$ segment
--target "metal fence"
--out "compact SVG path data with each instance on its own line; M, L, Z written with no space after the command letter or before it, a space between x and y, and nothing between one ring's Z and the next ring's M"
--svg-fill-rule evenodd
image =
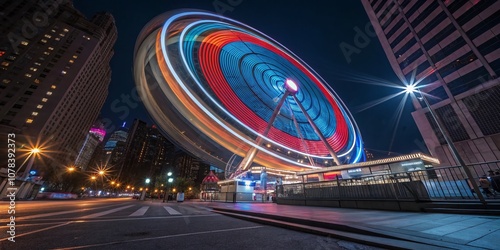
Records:
M307 183L287 184L277 187L276 193L278 199L311 200L374 200L378 199L391 200L413 200L418 201L443 200L462 200L467 199L471 200L478 199L477 195L473 191L472 186L461 166L453 166L398 173L373 175L350 179L339 179L331 181L326 181ZM495 171L500 168L500 161L476 164L468 166L475 177L473 181L478 183L481 176L488 175L490 170Z

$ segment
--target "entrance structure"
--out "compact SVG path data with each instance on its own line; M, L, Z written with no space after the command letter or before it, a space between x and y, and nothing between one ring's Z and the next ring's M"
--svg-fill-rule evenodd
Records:
M231 178L247 174L255 166L273 171L302 171L363 161L364 155L362 139L354 119L332 88L310 67L285 47L259 31L237 21L208 12L192 10L177 10L158 16L144 27L136 43L134 58L134 76L138 91L147 109L162 131L170 140L195 155L217 167L226 169L226 177Z

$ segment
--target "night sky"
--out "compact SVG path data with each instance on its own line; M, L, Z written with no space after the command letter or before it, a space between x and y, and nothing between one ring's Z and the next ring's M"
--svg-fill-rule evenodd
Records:
M371 79L375 82L399 82L391 67L377 38L366 33L368 38L363 47L358 46L359 53L352 53L349 63L340 47L341 43L355 46L356 27L363 31L370 22L360 1L326 1L316 0L300 1L282 0L278 1L250 0L171 0L113 1L91 0L74 0L74 6L89 18L101 11L110 12L115 18L118 31L118 39L115 46L115 54L111 62L113 73L108 97L101 112L101 117L109 121L106 127L109 133L124 122L131 123L135 117L152 124L147 112L141 103L133 103L132 107L126 107L125 103L120 101L122 95L129 95L134 87L132 71L133 63L133 51L137 36L146 23L159 14L170 10L182 8L192 8L221 13L225 16L242 22L259 30L276 40L299 56L331 85L352 113L360 129L366 148L377 156L387 156L390 150L392 156L415 152L428 152L422 145L423 141L411 116L413 108L408 99L398 126L393 118L396 108L403 96L400 96L375 107L361 111L368 103L402 90L362 83L356 79ZM113 101L116 109L120 108L120 112L112 112ZM395 139L392 140L394 131L396 131Z

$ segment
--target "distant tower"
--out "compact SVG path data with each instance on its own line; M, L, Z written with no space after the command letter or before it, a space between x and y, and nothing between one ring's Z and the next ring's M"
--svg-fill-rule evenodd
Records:
M110 13L99 13L89 20L74 8L71 1L45 1L43 6L40 1L16 0L18 1L1 1L2 21L0 25L0 135L15 132L17 141L20 145L50 147L44 152L42 148L43 167L60 168L74 163L80 151L80 147L84 141L92 124L96 119L108 94L108 88L111 78L110 61L113 55L113 47L117 37L117 32L114 19ZM1 155L0 160L4 166L7 161Z
M428 100L464 160L468 163L484 162L500 160L500 65L500 41L498 32L500 1L454 1L432 0L425 1L379 0L361 0L393 69L402 82L423 85L422 92L429 94ZM413 99L413 104L416 110L412 114L427 147L433 156L437 157L443 165L457 165L451 155L444 139L430 113L423 103Z
M75 167L79 168L84 171L88 168L88 165L91 160L91 158L95 151L99 143L102 143L106 133L102 125L96 125L92 127L87 135L79 153L75 161Z
M126 142L129 134L128 130L125 126L125 122L119 129L113 132L108 140L105 144L103 150L104 157L101 163L113 169L113 170L117 170L117 167L123 163L125 155L126 146Z

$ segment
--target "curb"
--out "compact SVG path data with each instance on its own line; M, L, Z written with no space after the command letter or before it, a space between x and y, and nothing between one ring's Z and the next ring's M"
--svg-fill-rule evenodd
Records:
M222 208L212 207L213 212L225 215L255 222L314 234L346 240L367 245L389 249L484 249L475 247L459 244L421 237L394 232L385 231L361 226L355 226L317 221L283 216L277 215L237 210Z

